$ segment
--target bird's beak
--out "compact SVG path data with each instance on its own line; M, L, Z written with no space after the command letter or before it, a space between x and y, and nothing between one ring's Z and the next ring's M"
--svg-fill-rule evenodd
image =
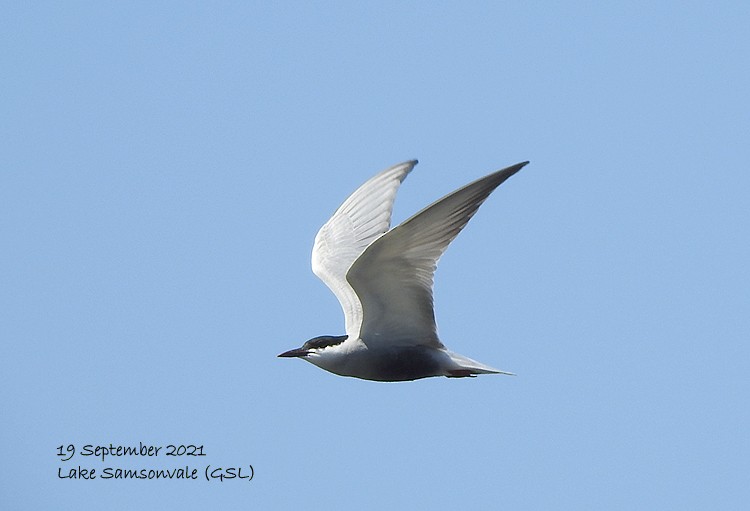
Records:
M302 348L297 348L285 352L278 355L278 357L303 357L307 356L310 352L306 349Z

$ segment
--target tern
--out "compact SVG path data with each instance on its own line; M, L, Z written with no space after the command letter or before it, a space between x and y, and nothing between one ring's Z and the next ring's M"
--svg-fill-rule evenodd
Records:
M412 160L386 169L365 182L341 205L317 233L312 253L312 270L336 296L343 309L346 335L314 337L300 347L281 353L278 357L298 357L337 375L377 381L406 381L438 376L453 377L472 377L478 374L510 374L448 350L438 337L433 304L433 281L438 260L481 205L498 186L529 162L522 162L490 174L447 195L390 230L392 208L398 188L418 161Z

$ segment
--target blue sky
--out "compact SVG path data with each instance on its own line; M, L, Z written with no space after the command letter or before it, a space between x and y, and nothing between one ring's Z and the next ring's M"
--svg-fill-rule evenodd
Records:
M495 3L376 2L366 3L165 2L16 4L6 3L0 26L0 162L0 249L2 449L4 473L0 499L3 509L384 509L503 507L520 509L741 509L750 501L750 337L749 150L750 9L745 2ZM434 293L440 336L450 348L519 376L386 384L339 378L300 361L275 358L313 336L344 333L336 299L309 269L314 233L351 191L377 171L413 157L421 160L400 191L394 214L395 223L464 183L524 159L532 163L495 192L441 260ZM181 466L254 466L252 482L60 480L58 467L174 468ZM134 445L203 444L206 457L58 461L59 445Z

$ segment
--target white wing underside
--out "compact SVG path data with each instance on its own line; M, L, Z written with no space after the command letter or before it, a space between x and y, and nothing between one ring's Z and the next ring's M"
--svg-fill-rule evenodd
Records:
M332 217L324 224L316 235L312 255L312 270L331 290L340 302L345 318L346 333L353 339L358 338L363 314L363 308L359 298L347 280L346 275L353 263L372 242L390 228L391 214L397 190L404 179L418 162L413 160L392 167L381 172L360 186L336 211Z
M346 333L352 338L361 338L369 348L386 345L422 345L445 348L438 339L434 315L432 288L437 262L446 249L493 190L528 162L517 164L484 177L444 197L389 231L391 212L397 188L417 161L412 161L391 168L375 176L351 195L317 234L313 253L313 271L323 280L339 299L346 319Z

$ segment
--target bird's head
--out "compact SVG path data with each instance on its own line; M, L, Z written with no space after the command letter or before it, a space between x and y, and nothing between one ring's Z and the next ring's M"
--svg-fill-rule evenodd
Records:
M311 359L327 350L326 349L338 346L348 338L347 334L342 336L321 336L313 338L307 341L300 347L285 352L278 355L278 357L297 357L312 361Z

